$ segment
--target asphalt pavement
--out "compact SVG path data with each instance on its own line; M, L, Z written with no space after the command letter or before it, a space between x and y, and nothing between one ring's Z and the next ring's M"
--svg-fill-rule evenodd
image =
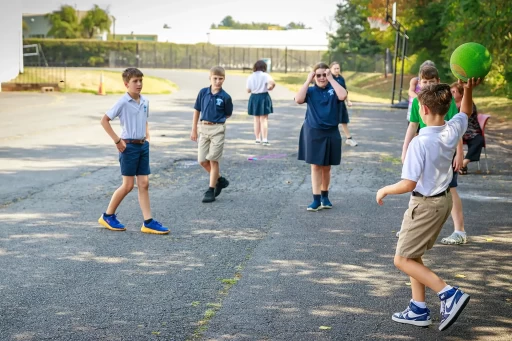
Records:
M459 177L459 192L462 198L469 243L463 246L445 246L438 243L426 256L424 261L451 285L460 285L472 299L456 323L445 332L438 332L439 302L432 290L426 292L434 323L429 329L393 323L391 313L404 310L410 298L409 279L392 265L396 237L408 200L408 195L386 197L383 208L375 203L375 193L380 187L400 180L400 151L406 127L405 112L384 106L357 104L350 110L352 134L360 146L343 146L342 165L333 168L330 196L335 208L314 213L305 211L312 198L309 166L297 159L298 138L306 107L293 103L294 94L279 85L272 94L275 112L270 116L269 147L255 146L251 119L246 112L245 77L227 75L225 88L234 98L235 112L228 124L222 172L231 182L213 204L200 203L208 184L208 177L196 162L196 144L189 139L194 101L200 88L208 85L208 73L171 70L142 70L146 74L167 78L179 85L179 91L171 95L150 96L151 160L150 194L154 218L172 228L168 237L140 233L142 219L135 188L118 208L119 219L127 225L127 232L112 232L99 226L97 220L121 181L116 149L99 124L102 114L118 99L117 95L10 93L0 93L0 246L0 340L394 340L511 340L512 330L512 152L491 120L487 133L490 174L476 172L476 164L469 167L470 174ZM450 218L438 239L451 233L454 227Z

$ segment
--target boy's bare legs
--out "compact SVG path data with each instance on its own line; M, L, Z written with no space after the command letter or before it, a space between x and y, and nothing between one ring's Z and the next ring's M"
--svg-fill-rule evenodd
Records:
M267 141L268 135L268 115L262 115L260 116L259 116L262 139L262 141Z
M254 132L256 140L257 141L261 141L261 129L260 116L254 116Z
M220 176L220 172L219 165L218 161L210 161L210 185L208 186L212 187L216 187L218 180Z
M331 166L322 166L322 174L321 191L328 191L329 189L331 177Z
M122 184L114 193L112 197L108 207L105 213L108 215L116 214L115 213L118 207L127 194L133 189L134 185L135 177L133 176L122 176L123 180Z
M413 298L415 301L424 302L425 300L425 292L424 285L435 291L436 293L441 291L448 285L428 268L423 265L421 258L411 259L395 255L394 263L397 268L411 277L416 282L411 282L411 286L413 290ZM414 296L415 295L420 299L417 300ZM422 290L423 294L420 294Z
M454 230L457 231L461 232L465 232L464 227L463 211L462 202L455 187L451 187L450 190L452 197L453 204L451 212L451 215L453 220L454 226Z
M209 187L215 187L220 176L220 169L218 161L213 161L207 160L199 163L210 175L210 178Z
M143 215L144 221L152 218L150 206L149 189L149 177L146 175L139 175L137 178L138 196L140 207Z
M312 163L311 168L311 175L312 187L313 195L320 195L321 191L323 175L323 168L325 167L318 165L313 165Z

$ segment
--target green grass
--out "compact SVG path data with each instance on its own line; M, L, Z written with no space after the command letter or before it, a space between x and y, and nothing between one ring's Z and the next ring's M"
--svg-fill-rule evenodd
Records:
M80 69L69 68L65 69L49 68L48 69L40 68L26 67L23 74L11 81L17 83L50 83L59 84L60 90L64 92L97 93L99 88L101 75L103 74L103 82L104 88L107 94L121 94L127 91L121 77L121 72ZM179 88L174 83L166 79L149 76L144 76L143 94L169 94L176 91Z
M392 76L390 75L386 79L381 73L359 73L347 71L343 73L349 92L349 100L356 102L364 102L373 103L390 104L392 89ZM474 101L478 108L479 112L490 114L495 118L502 122L512 120L512 112L509 107L512 107L512 100L507 98L493 95L490 88L484 84L482 84L474 90ZM277 73L273 72L271 74L277 84L285 87L294 92L298 91L305 81L307 77L307 73ZM415 75L405 75L402 87L403 95L407 96L408 87L411 78L415 77ZM250 74L239 71L231 71L227 73L247 76ZM399 76L395 87L399 89L400 83Z

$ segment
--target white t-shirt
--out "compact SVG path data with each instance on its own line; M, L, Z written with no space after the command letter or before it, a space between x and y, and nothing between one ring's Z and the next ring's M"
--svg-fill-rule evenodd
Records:
M453 177L453 173L452 162L457 145L467 129L468 123L468 116L460 112L442 126L428 126L421 129L418 136L414 137L408 147L402 171L402 179L405 179L417 182L415 191L425 196L432 196L440 193L447 189Z
M250 90L252 94L266 93L268 90L267 86L270 81L273 81L272 77L267 73L261 71L257 71L248 77L247 81L246 88Z

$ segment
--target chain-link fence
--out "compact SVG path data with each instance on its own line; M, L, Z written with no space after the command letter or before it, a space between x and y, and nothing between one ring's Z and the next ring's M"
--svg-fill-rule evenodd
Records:
M307 72L318 61L329 62L337 60L345 71L374 72L384 72L384 55L365 56L318 50L313 46L308 49L298 49L294 47L282 47L220 46L204 43L192 45L185 45L170 43L98 41L90 40L70 40L40 39L24 42L38 45L48 64L64 63L69 67L102 67L121 68L130 67L153 68L192 69L208 69L217 64L227 69L249 70L258 59L268 59L271 65L271 71L278 72ZM27 56L24 61L30 65L41 61L40 56Z

